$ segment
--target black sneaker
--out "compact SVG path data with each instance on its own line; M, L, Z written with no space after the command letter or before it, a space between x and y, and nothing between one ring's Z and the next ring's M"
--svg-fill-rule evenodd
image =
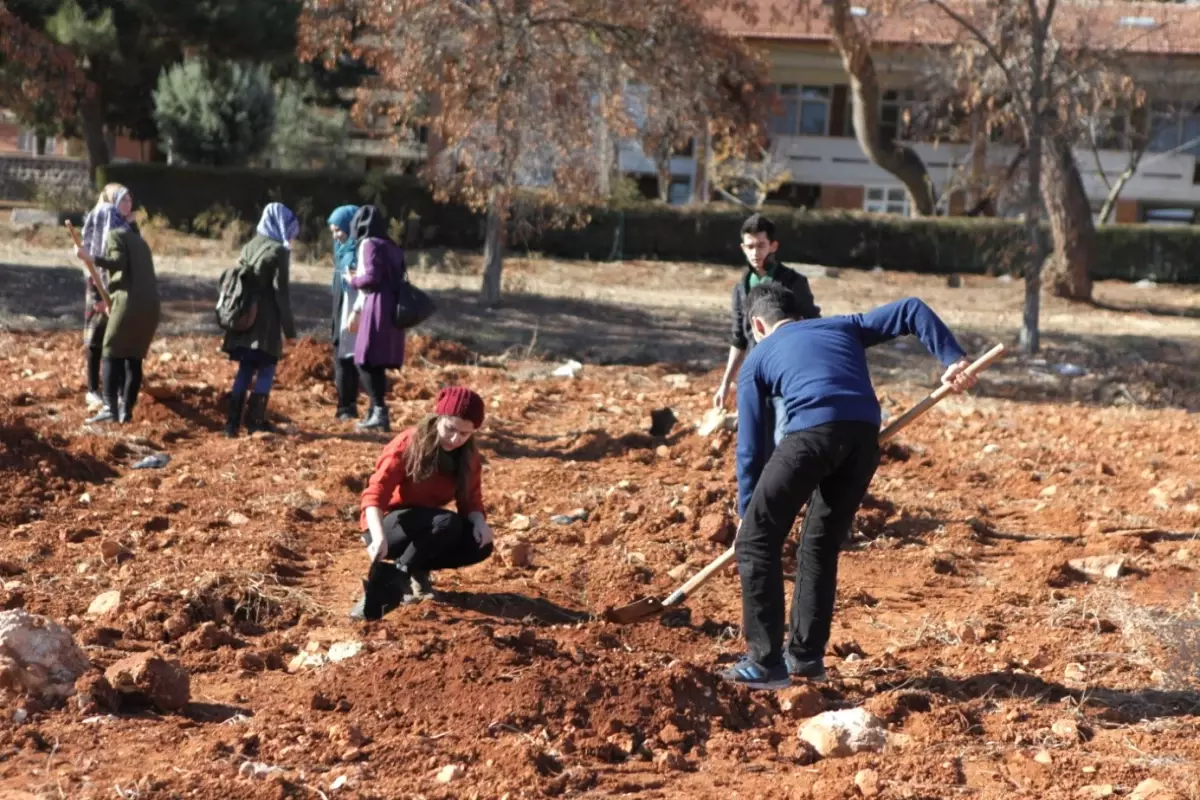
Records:
M407 586L407 574L402 572L392 563L377 561L372 565L367 577L363 582L363 595L350 612L351 619L377 620L403 602L403 593Z
M339 407L336 414L336 419L340 421L352 421L357 419L357 412L355 408L351 407Z
M766 668L748 657L743 657L732 667L719 673L719 677L725 680L745 686L751 689L768 690L779 690L791 686L791 680L787 668L783 662Z
M827 676L822 659L810 660L803 660L797 657L790 652L785 652L784 659L789 676L804 678L811 682L823 682L827 680Z

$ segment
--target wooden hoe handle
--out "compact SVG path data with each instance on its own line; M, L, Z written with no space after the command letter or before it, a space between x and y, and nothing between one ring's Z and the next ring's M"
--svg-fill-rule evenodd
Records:
M735 547L731 545L728 549L664 600L662 606L669 607L680 604L685 601L688 595L734 559ZM927 411L951 393L950 387L943 384L891 423L880 433L879 440L881 444L895 436L898 432ZM966 368L965 373L974 376L1002 357L1006 350L1004 344L998 344Z
M102 300L111 307L111 298L107 291L91 257L89 255L84 261L85 266ZM67 220L65 225L70 233L74 242L77 247L82 247L82 243L78 233L71 222Z

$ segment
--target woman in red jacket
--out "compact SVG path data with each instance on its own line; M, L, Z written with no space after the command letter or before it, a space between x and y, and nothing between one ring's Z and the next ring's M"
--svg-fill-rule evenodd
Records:
M435 413L400 433L385 447L361 499L361 523L371 567L364 585L364 595L351 612L352 618L376 620L398 603L419 601L433 594L428 572L441 569L456 569L481 562L491 556L493 532L486 522L482 500L480 459L472 437L484 418L483 398L469 389L457 386L444 388L437 397ZM443 508L454 499L458 513Z

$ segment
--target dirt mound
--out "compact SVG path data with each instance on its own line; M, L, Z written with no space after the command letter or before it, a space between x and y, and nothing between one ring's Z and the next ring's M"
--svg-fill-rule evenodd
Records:
M327 342L319 342L310 337L304 337L295 342L285 345L285 353L278 366L276 377L280 386L297 387L309 381L333 381L333 347Z
M406 359L424 358L435 364L470 364L478 360L478 356L461 343L451 340L419 335L413 335L408 337L406 344Z
M115 444L100 445L107 453L97 453L96 442L73 440L61 435L41 433L30 426L29 420L6 409L0 417L0 480L6 487L0 498L0 520L10 524L23 522L40 513L40 505L75 498L89 484L97 483L116 476L116 472L103 457L115 455Z

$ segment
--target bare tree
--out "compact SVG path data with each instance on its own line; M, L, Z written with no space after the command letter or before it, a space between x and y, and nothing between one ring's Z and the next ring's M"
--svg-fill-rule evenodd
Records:
M718 194L726 200L751 209L760 209L768 196L792 180L792 173L759 143L744 148L729 140L716 142L708 158L707 166L709 183ZM752 199L746 201L743 196L748 193Z
M332 61L344 53L362 60L378 73L373 89L390 89L389 115L397 126L424 124L446 148L426 165L426 174L441 197L455 197L487 212L483 303L494 304L500 296L505 226L520 192L534 191L547 204L574 206L599 199L605 180L595 158L598 118L615 140L637 135L614 75L630 75L665 96L682 96L720 131L756 136L761 109L757 89L765 77L761 59L739 42L710 26L705 15L728 5L722 0L495 0L306 0L301 27L301 56Z

